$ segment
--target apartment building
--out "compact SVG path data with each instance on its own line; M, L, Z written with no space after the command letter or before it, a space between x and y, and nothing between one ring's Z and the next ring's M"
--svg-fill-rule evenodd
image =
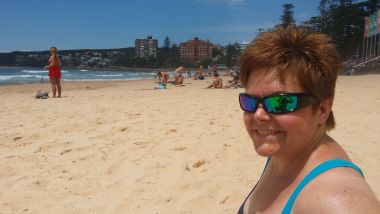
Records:
M136 39L135 42L135 52L137 57L145 58L152 57L156 58L157 54L158 43L157 39L153 39L153 37L151 36L149 36L145 39Z
M180 44L180 58L183 59L189 59L193 61L200 61L204 59L208 59L212 58L212 53L213 45L209 41L205 41L195 37L194 39L190 40L189 40Z

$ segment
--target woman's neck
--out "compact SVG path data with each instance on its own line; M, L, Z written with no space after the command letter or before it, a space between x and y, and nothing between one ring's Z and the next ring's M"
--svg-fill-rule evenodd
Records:
M295 151L292 151L292 153L288 153L281 155L275 155L271 157L271 168L276 174L286 176L286 174L296 171L302 170L311 158L312 159L313 155L321 146L329 143L333 141L326 133L324 129L321 129L315 134L311 141L304 146Z

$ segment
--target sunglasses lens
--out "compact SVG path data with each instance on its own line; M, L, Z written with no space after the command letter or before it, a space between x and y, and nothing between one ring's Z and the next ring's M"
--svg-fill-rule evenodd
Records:
M241 108L245 111L250 112L254 112L256 107L256 103L257 101L255 99L245 95L240 95L240 102Z
M297 96L291 95L279 95L275 96L272 96L264 99L264 104L268 112L275 113L282 113L291 112L295 110L297 106Z

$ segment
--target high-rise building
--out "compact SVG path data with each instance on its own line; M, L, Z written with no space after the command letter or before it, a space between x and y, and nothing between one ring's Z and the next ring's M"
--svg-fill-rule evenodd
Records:
M196 38L187 41L180 44L180 58L183 59L189 59L193 61L199 61L204 59L208 59L212 58L212 54L213 44L212 44L208 41L200 40L200 39L196 37Z
M158 43L157 39L153 39L152 36L149 36L145 39L136 39L135 42L135 52L137 57L145 58L152 57L156 58L157 54L157 51Z
M239 51L242 52L250 45L250 42L243 41L243 42L237 44L239 48Z

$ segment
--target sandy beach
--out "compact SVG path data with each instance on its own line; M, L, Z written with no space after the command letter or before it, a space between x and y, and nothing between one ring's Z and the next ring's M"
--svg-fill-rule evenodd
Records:
M208 85L207 81L185 79L185 86L179 87L169 84L166 90L154 90L154 80L98 82L62 82L63 98L34 99L37 90L50 91L50 84L39 84L0 86L0 213L197 213L235 213L260 176L266 159L256 154L244 126L237 96L244 89L203 89ZM352 159L363 171L368 183L380 199L380 158L377 153L380 149L380 74L368 74L355 76L338 76L335 101L333 109L337 123L336 129L330 132L331 136L346 149Z

